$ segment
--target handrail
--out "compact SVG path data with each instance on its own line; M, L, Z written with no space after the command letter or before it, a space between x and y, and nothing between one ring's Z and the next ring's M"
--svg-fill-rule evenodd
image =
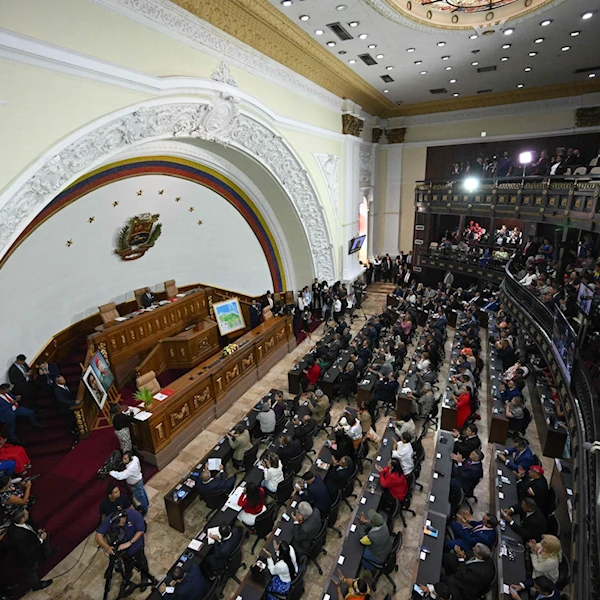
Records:
M561 387L565 393L574 472L575 491L573 512L578 521L573 523L573 533L576 562L572 570L573 597L583 600L600 597L599 543L600 539L600 506L597 500L600 489L600 462L594 455L583 448L583 443L595 441L600 435L600 410L597 395L592 384L592 380L579 354L577 354L572 371L571 386L565 381ZM512 261L505 268L506 276L501 286L502 299L509 301L518 313L517 317L524 321L540 348L551 348L553 316L551 310L515 279Z
M483 177L475 175L469 176L461 175L455 178L429 179L419 180L414 183L417 185L446 185L451 186L455 183L460 183L464 184L465 180L472 178L476 179L483 184L521 183L538 183L546 181L551 182L570 182L574 183L583 182L600 182L600 175L587 173L589 174L569 175L521 176L499 177Z

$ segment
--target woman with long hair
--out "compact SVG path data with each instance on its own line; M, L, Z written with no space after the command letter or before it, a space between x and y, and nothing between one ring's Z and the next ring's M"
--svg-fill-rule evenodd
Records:
M262 482L262 486L273 493L277 491L278 485L284 480L283 467L278 455L272 451L262 463L264 468L264 478Z
M535 579L539 577L547 577L554 585L558 581L560 573L559 568L562 555L561 541L556 537L549 534L543 534L540 544L534 540L530 540L528 544L532 566L533 567L531 577L518 584L511 585L511 589L519 592L525 589L529 589L533 588Z
M388 509L394 506L394 500L403 501L407 495L408 489L408 484L402 469L400 461L396 458L392 458L385 468L375 465L380 475L380 484L384 491L381 501L384 509Z
M265 492L263 488L252 482L248 482L243 492L238 501L238 505L242 507L242 509L238 515L238 519L248 527L253 527L257 516L265 511Z
M292 581L298 572L298 568L295 551L285 540L280 543L274 540L273 545L275 553L274 558L265 548L263 551L267 558L267 566L272 577L267 589L267 600L276 600L275 596L269 593L287 594L290 589Z

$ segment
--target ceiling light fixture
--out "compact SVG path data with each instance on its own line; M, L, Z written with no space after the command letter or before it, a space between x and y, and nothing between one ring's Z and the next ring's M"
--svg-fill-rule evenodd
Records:
M324 31L325 30L320 29L316 29L318 30L315 30L315 34L318 35L323 35Z
M501 60L503 62L508 61L509 59L509 57L502 57Z
M454 97L458 97L459 95L459 93L454 93L453 95Z
M596 74L595 73L591 73L587 76L590 78L595 78L596 76Z
M539 53L535 52L530 52L529 51L528 56L533 57L537 55Z
M574 31L570 33L570 36L573 37L577 37L582 32L578 31Z
M543 27L550 25L553 21L551 19L547 19L543 21L539 24Z
M332 41L328 41L326 45L330 47L334 47L336 44L336 42Z
M450 56L446 55L447 56L442 56L442 60L449 60Z
M504 35L510 35L514 33L514 28L509 28L505 30L504 31Z
M291 5L292 5L292 0L282 0L281 3L282 6L287 7Z
M427 71L421 71L420 74L423 75L427 74Z
M387 65L386 70L391 71L389 70L393 70L394 67L392 66L388 66Z
M533 69L531 67L527 67L525 68L524 69L525 72L529 72Z
M348 23L350 27L357 27L359 24L359 22L357 21L353 21Z
M415 48L407 48L407 50L405 51L410 52L414 52L415 50Z
M372 49L374 49L378 46L375 44L371 44L367 46L369 47L367 48Z
M570 50L571 47L569 46L563 46L561 49L562 52Z
M478 38L478 35L477 34L473 34L469 36L469 39L473 40Z
M523 88L524 86L524 84L519 84L518 83L517 88Z
M509 49L511 46L511 44L504 44L503 46L502 44L502 49Z
M452 68L453 67L449 66L444 69L447 71L448 71L452 69Z
M341 11L346 10L347 8L347 6L342 4L343 5L340 5L336 6L336 10Z
M544 42L544 38L538 38L533 41L537 44Z
M384 56L384 54L377 54L376 57L378 59L382 59Z
M302 21L308 21L310 18L310 16L308 15L302 15L298 18Z
M415 65L419 65L422 64L422 61L419 60L414 62Z
M389 93L389 90L388 89L384 89L383 92L384 93Z
M448 81L450 82L449 83L453 84L457 82L457 80L456 79L452 79Z
M363 40L367 38L369 34L363 33L358 36L359 38L359 39Z
M442 47L446 45L446 42L445 41L441 41L437 43L438 48L439 47Z
M582 14L581 17L583 20L587 20L591 18L594 14L593 10Z
M480 63L477 61L475 61L471 63L472 66L476 66Z
M347 52L343 50L342 50L337 53L340 55L345 55Z
M356 63L356 59L349 59L349 64L354 64Z

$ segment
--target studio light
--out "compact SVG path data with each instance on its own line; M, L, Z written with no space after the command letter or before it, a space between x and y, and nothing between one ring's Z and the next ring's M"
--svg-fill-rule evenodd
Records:
M479 181L478 179L473 177L468 177L470 178L466 178L464 182L464 186L465 190L471 193L478 189L479 185Z

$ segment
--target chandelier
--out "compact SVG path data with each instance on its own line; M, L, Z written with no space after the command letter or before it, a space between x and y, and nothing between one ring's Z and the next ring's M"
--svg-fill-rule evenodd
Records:
M415 0L421 5L428 8L443 12L460 12L471 13L494 10L514 3L518 0Z

